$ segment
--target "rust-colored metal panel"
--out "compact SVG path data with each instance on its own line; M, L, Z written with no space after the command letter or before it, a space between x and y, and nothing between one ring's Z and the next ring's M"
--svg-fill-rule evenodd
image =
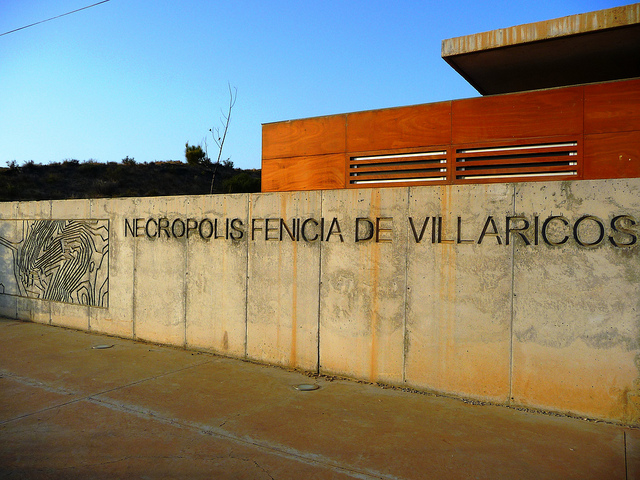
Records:
M343 153L336 154L276 159L262 159L262 192L334 189L345 188L345 157Z
M584 179L625 178L635 178L640 177L640 131L637 131L588 135L584 136Z
M346 115L341 115L328 116L273 123L263 125L262 159L269 159L294 157L326 154L344 152L345 146L345 129Z
M585 134L640 130L640 79L590 85L584 86L584 130Z
M347 151L352 153L364 151L395 149L447 144L451 142L451 102L437 103L352 113L347 114Z
M282 122L263 126L263 191L277 191L440 184L483 183L640 177L640 79L444 102Z
M572 87L567 88L512 94L452 101L452 142L456 144L482 142L501 139L581 134L583 126L583 87Z

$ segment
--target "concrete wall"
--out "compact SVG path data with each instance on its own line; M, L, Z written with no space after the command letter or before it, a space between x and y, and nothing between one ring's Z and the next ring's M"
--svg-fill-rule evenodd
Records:
M533 407L640 425L640 227L640 179L345 190L214 196L82 200L0 204L0 293L0 315L210 351L234 357L505 404ZM102 307L81 299L94 297L73 295L62 301L42 300L55 274L61 275L70 291L96 290L98 281L86 273L79 288L64 273L81 258L76 226L108 225L108 245L92 242L94 254L108 250L108 288L103 285ZM53 238L33 240L34 220L62 220ZM58 262L43 269L42 259L59 250ZM95 262L86 259L85 272L95 272Z

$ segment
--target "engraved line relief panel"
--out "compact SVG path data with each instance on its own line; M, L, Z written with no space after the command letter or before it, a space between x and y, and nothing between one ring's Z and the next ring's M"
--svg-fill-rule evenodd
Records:
M0 224L0 295L12 295L29 298L108 308L109 274L109 220L2 220Z

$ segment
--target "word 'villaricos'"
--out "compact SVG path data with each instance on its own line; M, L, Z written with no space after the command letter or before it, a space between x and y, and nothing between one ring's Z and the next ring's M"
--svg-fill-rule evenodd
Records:
M453 217L436 216L408 217L409 240L418 243L447 244L487 244L508 245L515 243L527 246L545 244L549 246L559 246L572 242L582 247L595 247L606 244L621 248L632 248L636 246L639 233L636 217L621 213L606 220L593 215L584 215L572 220L562 215L553 215L546 217L521 215L501 217L489 215L482 221L467 222L461 216ZM188 238L195 237L205 240L240 240L244 239L269 241L344 242L345 238L353 238L356 243L366 242L389 243L393 241L398 223L393 217L357 217L353 222L353 231L343 230L337 216L330 219L312 217L287 219L279 217L253 218L246 224L241 218L162 218L125 219L125 236L155 238Z

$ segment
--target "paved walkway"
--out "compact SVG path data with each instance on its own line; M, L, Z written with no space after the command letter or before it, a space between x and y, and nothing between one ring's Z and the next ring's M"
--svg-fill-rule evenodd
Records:
M235 360L37 324L0 320L0 478L70 478L350 479L640 479L640 430L564 417L528 413L502 407L474 405L447 398L399 391L345 380L314 379L301 374ZM295 385L315 382L321 387L314 391L297 391ZM98 344L113 347L97 349Z

